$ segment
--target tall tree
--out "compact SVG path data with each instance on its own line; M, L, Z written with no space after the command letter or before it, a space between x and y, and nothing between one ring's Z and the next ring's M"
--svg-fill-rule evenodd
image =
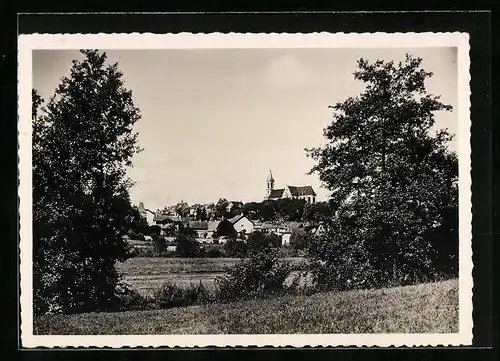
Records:
M219 219L228 218L229 214L228 210L229 202L224 198L220 198L216 204L215 203L215 207L214 211L216 219Z
M234 217L242 213L243 211L243 203L239 201L233 201L229 203L229 209L228 216L229 218Z
M182 201L178 203L174 206L176 213L181 217L185 217L189 216L190 211L190 207L189 206L186 202Z
M433 75L420 68L422 59L407 55L405 60L399 63L379 61L372 63L362 59L358 63L359 70L354 73L354 78L365 83L365 91L358 96L349 98L333 106L334 111L333 122L323 131L328 143L324 146L306 151L317 162L311 172L316 172L331 192L332 202L338 206L338 217L332 225L333 230L329 237L339 238L338 242L349 250L367 250L363 255L351 255L378 276L397 273L407 277L411 274L430 274L442 265L443 259L437 254L446 248L448 263L456 264L457 246L456 228L448 233L453 236L438 242L447 242L448 246L442 248L430 235L442 226L449 227L450 223L445 221L446 214L455 214L449 210L458 207L458 163L456 154L446 148L452 137L445 129L438 130L433 134L431 130L435 123L435 113L439 111L450 111L451 107L440 102L439 97L427 93L424 81ZM317 252L316 257L328 257ZM341 258L332 253L333 258Z
M302 216L302 220L311 222L316 223L320 223L328 221L333 218L334 212L329 202L319 202L315 203L306 203L304 206Z
M206 209L204 206L198 206L200 207L196 208L195 219L199 221L207 221L208 219L208 217Z
M127 222L133 212L128 193L131 182L126 176L126 168L131 165L132 156L140 150L137 145L137 134L133 130L133 126L140 118L139 109L133 105L132 92L125 88L118 64L106 64L106 54L93 50L82 50L85 59L73 61L69 76L64 77L45 107L41 108L43 101L36 91L33 91L33 190L34 301L35 312L59 311L66 312L87 311L111 307L118 278L114 265L116 261L124 261L129 255L124 235L129 226Z

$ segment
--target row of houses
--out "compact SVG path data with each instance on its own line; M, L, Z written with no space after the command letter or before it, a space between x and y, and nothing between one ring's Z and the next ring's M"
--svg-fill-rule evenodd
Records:
M184 218L177 215L169 215L159 214L154 216L154 223L163 229L167 229L185 227L191 229L196 233L198 241L205 243L212 243L216 232L221 222L229 222L239 235L245 234L247 235L255 231L260 231L264 233L274 233L282 238L282 244L287 245L290 241L291 235L295 232L304 232L305 223L301 222L261 222L249 219L246 215L241 214L229 219L214 221L195 221L187 217ZM318 234L325 230L321 225L311 230L312 234Z

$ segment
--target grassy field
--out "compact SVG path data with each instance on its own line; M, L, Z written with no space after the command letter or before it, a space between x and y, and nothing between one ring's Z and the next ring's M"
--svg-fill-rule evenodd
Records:
M35 321L34 330L35 334L198 334L222 334L317 333L449 333L458 332L458 279L441 282L374 290L320 293L309 296L290 296L261 300L244 301L227 304L215 304L204 306L194 306L161 310L85 314L43 317Z
M148 258L138 258L132 258L123 263L117 263L117 270L124 276L124 280L140 293L144 295L151 295L163 282L170 281L182 287L186 287L193 283L197 283L201 281L207 288L213 289L214 285L214 281L217 276L222 275L225 269L235 264L240 259L234 258L162 258L158 257ZM297 264L304 260L301 258L286 258L290 263Z

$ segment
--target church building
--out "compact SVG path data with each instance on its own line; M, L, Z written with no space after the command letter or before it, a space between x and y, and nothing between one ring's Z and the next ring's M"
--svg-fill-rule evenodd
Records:
M271 170L270 172L267 181L266 200L275 200L285 198L302 199L309 203L316 203L316 194L314 190L311 185L301 186L292 186L288 185L284 188L278 189L274 189L274 185L275 181L273 177Z

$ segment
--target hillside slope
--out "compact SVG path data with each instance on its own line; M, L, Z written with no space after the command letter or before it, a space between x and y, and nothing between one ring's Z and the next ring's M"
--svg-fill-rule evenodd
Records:
M96 313L43 317L35 321L34 334L211 334L230 333L234 334L305 333L447 333L458 332L458 279L440 282L411 286L359 291L318 293L311 296L288 296L270 299L187 307L164 310L136 311L109 313Z

